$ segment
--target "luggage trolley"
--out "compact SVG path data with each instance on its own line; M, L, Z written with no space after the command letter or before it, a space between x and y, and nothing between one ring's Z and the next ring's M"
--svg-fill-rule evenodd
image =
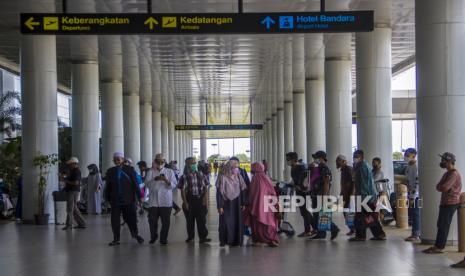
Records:
M284 233L285 234L289 237L291 237L295 235L295 231L293 227L290 222L287 221L286 218L287 217L285 212L283 212L279 221L278 234ZM294 186L291 184L283 182L278 182L276 185L276 189L279 197L280 196L291 196L294 194L295 190Z

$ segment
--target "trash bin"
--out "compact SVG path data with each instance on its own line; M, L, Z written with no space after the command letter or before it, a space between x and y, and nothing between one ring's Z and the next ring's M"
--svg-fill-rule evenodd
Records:
M67 200L66 196L66 192L62 191L56 191L52 193L52 194L54 202L55 218L55 224L58 225L62 225L66 224L67 213L66 210L66 204Z

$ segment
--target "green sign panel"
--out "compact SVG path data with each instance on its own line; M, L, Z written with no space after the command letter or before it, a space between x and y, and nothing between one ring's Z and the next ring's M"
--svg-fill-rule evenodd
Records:
M150 14L146 13L142 14L131 13L119 14L88 14L74 13L64 14L52 13L48 14L40 13L22 13L20 19L21 33L26 34L109 34L254 34L319 33L354 32L368 32L374 29L374 11L338 11L334 12L274 13L216 13Z
M180 131L200 131L204 130L205 131L209 130L213 131L218 130L261 130L263 129L263 125L257 124L251 124L249 125L177 125L175 126L175 130Z

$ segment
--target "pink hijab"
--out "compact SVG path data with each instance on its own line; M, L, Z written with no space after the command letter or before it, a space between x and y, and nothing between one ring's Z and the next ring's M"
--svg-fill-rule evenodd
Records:
M249 186L249 214L263 224L268 225L275 228L277 227L277 223L275 215L271 210L265 210L265 196L277 196L277 195L271 180L265 173L265 168L263 164L259 163L253 163L251 166L253 177ZM246 224L250 225L250 221L246 221ZM250 220L249 215L246 220Z

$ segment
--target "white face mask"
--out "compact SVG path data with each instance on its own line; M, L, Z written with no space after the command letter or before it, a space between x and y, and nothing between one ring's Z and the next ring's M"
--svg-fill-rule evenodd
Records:
M353 158L353 163L356 164L360 162L360 159L358 158Z
M405 158L404 156L404 161L409 162L410 162L410 158L406 156Z

